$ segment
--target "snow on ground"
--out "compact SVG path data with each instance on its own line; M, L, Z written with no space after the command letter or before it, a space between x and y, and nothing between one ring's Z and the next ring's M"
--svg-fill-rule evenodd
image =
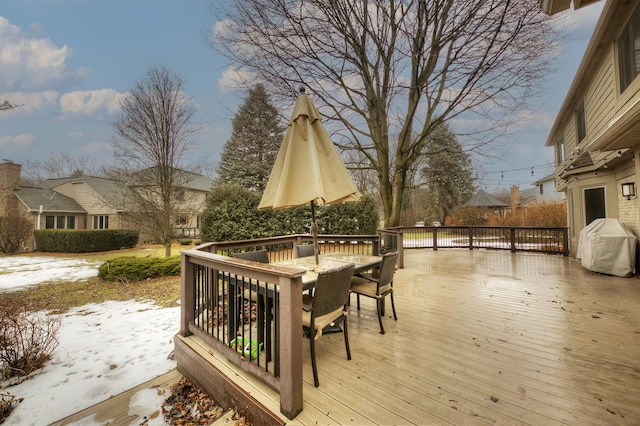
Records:
M32 379L7 389L13 396L25 398L14 410L6 421L5 425L44 425L65 417L154 378L176 368L176 362L167 358L174 347L173 338L178 331L180 312L179 308L159 308L150 302L142 303L133 301L119 302L110 301L99 304L92 304L73 309L64 315L62 326L58 334L59 344L53 354L53 358L42 371ZM144 414L150 414L159 408L156 392L150 392L148 398L152 408ZM145 397L135 405L144 405Z
M180 307L161 308L150 302L127 301L123 302L108 301L100 304L91 304L73 309L63 315L62 325L58 333L59 344L45 368L31 379L3 390L23 399L3 425L45 425L75 413L172 370L176 367L176 362L167 358L174 347L173 338L179 329ZM61 266L67 259L45 257L41 258L12 256L0 258L0 286L4 286L5 291L59 278ZM148 415L159 409L161 403L169 394L159 397L156 391L147 389L136 394L130 405L130 413ZM88 275L90 266L76 261L76 267L64 266L66 279ZM90 425L101 424L89 418L75 424ZM164 419L160 416L147 424L161 424ZM47 264L38 266L32 259L42 259ZM92 269L95 275L96 264Z
M97 269L102 262L90 262L83 259L75 259L40 256L41 257L19 256L8 256L6 257L0 257L0 291L11 291L48 281L53 281L63 279L66 281L71 281L84 280L98 275Z

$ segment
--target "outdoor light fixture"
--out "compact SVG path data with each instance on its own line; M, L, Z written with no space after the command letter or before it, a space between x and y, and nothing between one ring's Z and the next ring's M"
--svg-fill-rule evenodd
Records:
M625 183L621 184L622 195L628 199L626 200L629 200L633 198L636 198L636 192L635 183L633 182L629 182Z

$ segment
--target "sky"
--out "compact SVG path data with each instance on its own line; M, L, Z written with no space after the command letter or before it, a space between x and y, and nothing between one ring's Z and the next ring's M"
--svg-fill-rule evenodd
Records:
M3 424L24 426L49 424L139 385L176 368L176 362L167 357L174 348L173 338L179 330L180 307L161 308L150 302L127 301L123 302L108 301L100 304L90 304L72 309L62 316L62 324L57 336L59 343L46 366L31 379L2 390L23 399ZM83 280L96 275L98 264L91 264L81 259L46 257L9 256L0 258L0 291L14 291L46 281L55 282L63 271L66 280ZM137 393L130 399L129 414L150 419L148 426L164 424L162 415L153 418L152 414L161 408L163 401L171 395L169 388L160 396L158 390L146 388ZM106 424L89 417L74 423L85 426Z
M23 164L28 160L41 162L56 152L100 164L112 163L112 150L109 142L113 136L110 124L119 110L118 103L152 67L164 67L186 80L185 92L194 102L197 110L195 121L205 127L193 140L195 148L189 159L215 165L232 130L231 120L246 95L242 88L232 89L230 65L207 46L206 35L216 22L209 12L209 5L218 0L3 0L0 9L0 101L6 99L23 107L0 113L0 161L7 159ZM531 183L553 172L553 149L545 146L547 136L581 59L604 2L600 1L593 5L561 14L556 24L563 29L561 54L555 66L556 71L548 76L542 96L532 101L533 108L522 113L525 119L515 132L504 140L495 156L479 165L479 187L493 192L518 184L521 189L530 187Z

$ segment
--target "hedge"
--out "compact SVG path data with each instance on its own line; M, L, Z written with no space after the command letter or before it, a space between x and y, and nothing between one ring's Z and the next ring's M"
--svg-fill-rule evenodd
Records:
M106 230L59 230L52 229L48 230L39 230L34 232L37 251L50 252L79 253L105 251L134 247L138 241L138 231L130 229Z
M150 278L180 275L180 264L181 260L180 256L174 256L166 258L150 257L138 257L126 256L116 258L103 263L98 270L98 277L108 281L139 281Z

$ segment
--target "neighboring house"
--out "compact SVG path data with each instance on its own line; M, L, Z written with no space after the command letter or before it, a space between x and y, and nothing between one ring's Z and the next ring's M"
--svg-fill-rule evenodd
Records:
M564 200L565 196L564 192L557 192L556 187L555 172L546 176L539 180L532 183L535 187L533 190L534 201L538 203L543 203L556 202Z
M596 218L616 218L628 226L636 236L640 236L640 217L636 192L640 166L640 80L637 76L640 72L640 3L636 1L615 1L607 0L576 74L547 139L546 145L555 147L556 172L556 190L566 192L570 247L570 255L576 256L580 231ZM623 195L623 190L632 189L632 193L627 196Z
M104 178L89 176L82 176L47 180L38 187L20 186L21 165L10 161L5 161L0 164L0 215L5 215L14 209L31 218L34 230L47 229L120 229L133 227L129 219L130 209L134 208L132 189L119 186L116 181ZM206 206L207 196L213 184L211 179L191 172L181 171L182 184L176 197L179 201L175 209L174 222L177 237L183 236L196 237L200 226L200 217ZM25 244L27 250L35 249L33 236ZM140 235L143 242L146 236Z
M508 204L503 202L496 197L492 195L481 189L480 188L463 206L485 208L492 210L502 216L504 210L510 206Z
M570 0L540 0L540 5L543 10L548 14L552 15L559 12L569 9L571 5L572 1ZM600 0L573 0L573 9L576 10L580 8Z

